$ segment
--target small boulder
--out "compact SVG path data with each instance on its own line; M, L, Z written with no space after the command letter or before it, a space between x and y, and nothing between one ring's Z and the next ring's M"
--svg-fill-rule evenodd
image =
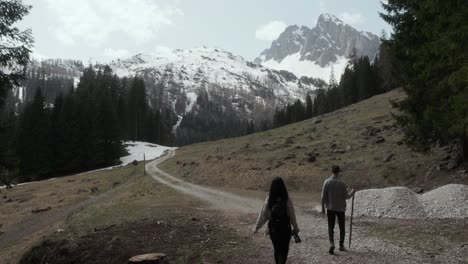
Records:
M414 192L418 194L421 194L425 191L423 189L419 187L416 187L412 189Z
M47 211L51 210L51 207L48 207L44 208L40 208L31 210L32 213L38 213Z
M390 152L389 152L385 154L383 160L385 162L387 162L391 160L394 156L394 154Z
M129 259L128 263L135 263L162 264L167 264L168 262L167 256L165 254L157 253L150 253L152 254L147 254L135 256Z
M336 149L332 150L332 154L333 153L343 154L347 152L343 149Z
M383 137L379 137L375 139L374 142L374 143L379 144L385 142L385 139Z

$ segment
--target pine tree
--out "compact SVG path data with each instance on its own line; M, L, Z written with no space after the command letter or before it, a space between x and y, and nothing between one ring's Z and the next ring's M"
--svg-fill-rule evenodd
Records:
M33 42L32 34L30 29L22 31L13 25L29 13L31 6L23 5L21 0L12 0L8 1L4 0L0 0L0 38L2 42L0 46L0 110L2 110L5 102L4 100L8 90L14 86L19 84L18 82L25 77L25 69L29 60L29 55L31 51Z
M20 172L23 179L21 180L31 180L42 179L48 176L50 172L51 153L49 145L50 141L50 135L48 110L45 107L44 98L42 95L41 89L38 89L33 101L25 107L24 112L21 114L18 128L17 151L20 162Z
M467 136L466 119L468 115L466 104L466 94L468 79L468 68L465 64L468 60L468 39L465 34L468 30L468 6L465 1L450 0L446 1L427 0L417 1L390 0L383 6L386 12L380 15L393 27L392 39L384 41L393 57L392 61L395 69L396 84L402 86L407 95L407 99L399 105L403 113L399 118L400 124L404 125L407 142L417 146L423 149L427 149L437 142L444 144L454 140L465 141L465 154L468 153L466 146Z
M306 99L306 107L305 114L307 119L313 117L313 104L310 94L307 94Z

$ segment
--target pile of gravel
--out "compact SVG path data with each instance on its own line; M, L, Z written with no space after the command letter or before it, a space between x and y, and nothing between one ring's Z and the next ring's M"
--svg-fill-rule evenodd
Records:
M392 188L376 189L370 189L359 191L355 194L354 216L386 217L384 218L401 218L408 219L425 217L425 211L416 194L408 188L402 187L390 187ZM350 209L346 211L350 214ZM349 207L351 206L349 202Z
M354 216L361 216L380 217L391 218L410 219L425 218L468 218L468 186L459 184L449 184L436 189L421 195L417 194L411 190L405 187L395 187L380 189L371 189L359 191L355 194ZM351 205L349 199L347 214L350 214Z
M460 184L449 184L423 194L419 198L421 202L424 207L427 217L432 218L468 218L468 186Z

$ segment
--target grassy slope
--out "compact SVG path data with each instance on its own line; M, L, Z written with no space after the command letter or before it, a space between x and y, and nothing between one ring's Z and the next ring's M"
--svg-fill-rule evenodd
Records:
M295 191L316 193L320 190L322 182L329 174L329 168L334 164L340 165L349 185L364 188L403 185L428 189L450 182L468 183L468 178L452 172L434 170L434 162L437 158L437 153L422 154L414 152L401 143L403 136L401 129L395 125L391 113L398 111L391 106L390 101L403 99L404 95L401 91L396 90L377 96L326 115L276 129L243 137L191 145L179 148L175 157L162 164L161 168L187 180L202 184L245 189L267 189L271 178L275 176L282 176L286 181L289 188ZM368 127L380 129L375 135L368 135ZM307 153L313 153L317 160L309 163ZM383 161L388 152L394 155L389 162ZM386 140L382 143L374 143L379 136ZM334 153L333 150L346 150L345 153ZM224 156L221 161L221 149Z
M17 263L22 258L22 263L126 263L129 257L140 254L152 252L165 252L174 263L199 263L203 260L212 263L222 260L235 263L239 255L243 257L242 263L256 263L260 251L245 251L253 246L251 241L246 241L247 235L239 235L226 218L197 199L180 193L157 182L148 175L142 175L142 163L136 168L131 165L121 168L65 177L16 187L9 191L2 190L2 197L0 201L0 240L15 230L37 225L41 218L60 213L70 207L94 197L100 198L56 222L50 222L38 230L28 233L21 239L0 249L1 263ZM31 209L51 207L50 211L33 214ZM96 192L91 192L91 188L98 188ZM271 251L264 251L264 256Z

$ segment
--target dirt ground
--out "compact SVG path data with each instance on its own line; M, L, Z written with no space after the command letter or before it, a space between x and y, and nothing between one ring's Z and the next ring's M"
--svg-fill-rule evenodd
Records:
M273 263L271 241L261 233L252 235L252 229L266 193L258 191L213 188L191 184L157 168L163 159L147 165L147 175L142 175L141 169L134 173L132 167L115 170L130 172L131 177L117 187L96 197L103 197L70 213L63 219L19 240L15 243L1 249L2 263L125 263L130 256L152 252L162 252L168 254L171 263ZM407 220L356 218L354 222L352 248L347 252L338 252L334 257L328 254L326 218L314 209L317 204L312 195L292 192L291 196L295 204L303 243L291 245L289 263L465 263L468 258L468 235L459 231L468 229L467 220L430 220L412 221Z
M142 166L135 168L129 167L74 176L16 187L12 191L2 192L15 201L27 193L39 198L29 200L28 206L22 207L25 203L18 203L16 216L10 208L11 202L3 203L1 209L3 219L8 220L9 225L1 228L0 243L1 263L126 263L131 256L153 252L162 252L168 254L171 263L257 263L258 258L268 258L270 251L247 250L254 247L250 233L240 233L236 231L239 224L200 200L188 195L182 194L142 174ZM59 208L55 208L56 200L66 199L68 193L83 195L68 199L66 204L62 202ZM48 211L34 214L29 209L49 206L54 208ZM82 192L77 191L99 187L100 193ZM111 188L105 188L113 185L117 181L121 183ZM51 192L55 193L52 198L46 194ZM251 220L243 225L252 225Z

